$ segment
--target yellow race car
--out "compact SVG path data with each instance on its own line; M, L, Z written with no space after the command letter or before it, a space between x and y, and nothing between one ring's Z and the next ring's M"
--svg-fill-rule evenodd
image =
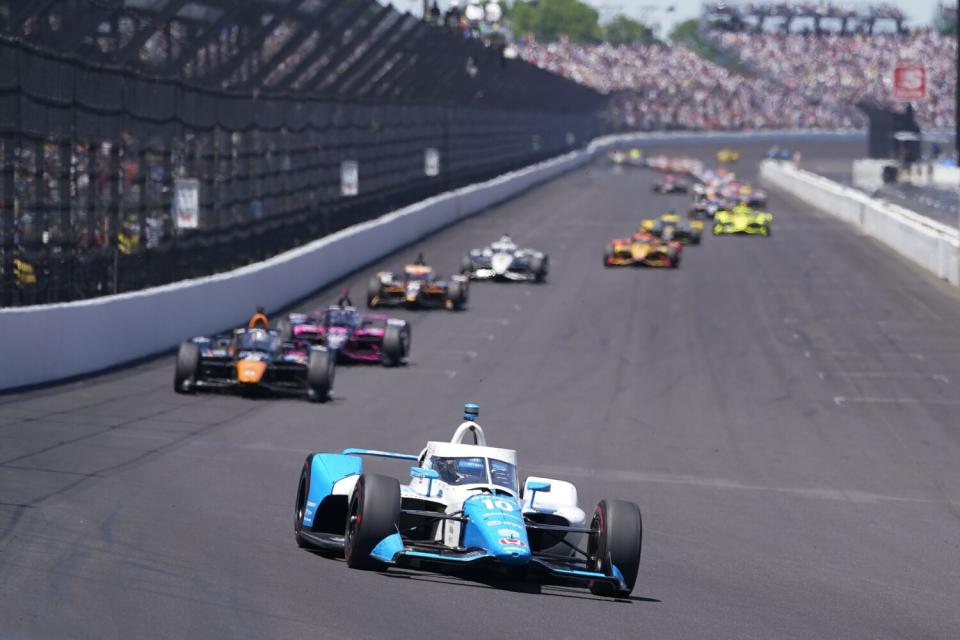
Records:
M648 233L638 232L627 238L618 238L611 240L604 253L604 267L625 266L667 268L678 268L683 247L679 242L666 242Z
M729 148L723 148L716 153L717 162L723 164L738 162L740 155L737 150Z
M733 208L719 211L715 215L712 231L714 235L759 235L767 237L772 236L772 229L771 224L774 216L770 213L756 210L746 205L739 205Z

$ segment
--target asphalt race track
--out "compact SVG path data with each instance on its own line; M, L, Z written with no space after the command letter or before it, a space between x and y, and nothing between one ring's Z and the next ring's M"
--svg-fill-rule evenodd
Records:
M774 235L770 238L706 237L702 246L688 248L680 270L608 270L600 265L606 240L634 229L643 215L686 206L687 198L651 195L652 172L616 171L600 161L409 248L299 305L305 309L333 302L344 283L361 299L370 270L397 267L421 250L442 271L456 270L462 252L509 231L519 243L550 251L552 270L547 285L475 283L467 312L400 312L413 323L413 363L403 370L339 367L335 401L324 407L297 400L174 395L172 355L77 382L0 397L0 637L7 638L708 638L958 638L960 626L960 295L844 225L773 195ZM418 452L427 439L449 439L466 400L478 402L491 445L519 449L521 472L573 480L587 511L602 497L633 499L641 505L646 527L640 577L631 600L612 602L578 588L399 570L371 574L296 548L292 533L295 485L306 453L355 446ZM797 145L806 157L857 157L861 145ZM767 145L742 147L741 173L752 174ZM711 159L716 147L680 146L674 150Z

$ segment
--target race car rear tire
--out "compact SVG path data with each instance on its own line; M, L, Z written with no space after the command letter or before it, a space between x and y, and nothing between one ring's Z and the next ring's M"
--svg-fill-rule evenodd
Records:
M177 356L175 371L174 389L176 393L191 393L195 391L196 378L199 367L200 357L199 348L197 344L190 342L185 342L180 345Z
M467 283L454 280L448 283L448 287L447 296L454 310L464 310L467 300Z
M546 255L541 256L535 256L530 259L530 269L534 276L535 282L542 283L546 280L549 268L549 257Z
M464 255L461 260L461 265L460 274L469 276L473 270L473 261L469 255Z
M302 470L298 486L295 508L295 517L294 528L295 540L299 548L310 548L313 546L302 535L304 513L305 513L307 497L309 494L311 469L313 456L311 453L307 458Z
M367 290L367 304L369 308L376 308L378 300L382 294L383 284L378 276L374 276L369 279Z
M277 322L276 329L282 341L286 342L291 340L293 337L293 328L291 323L288 318L280 318Z
M333 352L319 349L310 350L307 368L307 377L306 381L308 396L311 401L324 403L329 400L333 386L335 374L335 357Z
M702 238L701 234L697 233L691 235L690 243L694 245L698 245L701 244L701 240Z
M765 237L769 237L768 238L772 236L772 228L768 226L766 227L765 228L765 234L764 232Z
M628 597L634 586L638 574L642 543L642 518L639 508L635 503L619 500L601 500L596 507L590 529L596 532L590 535L588 547L591 570L610 575L614 564L619 570L626 585L625 591L607 583L595 582L590 584L590 591L596 595L612 597Z
M377 474L361 474L358 479L348 505L344 544L344 557L349 567L357 569L384 569L384 564L369 556L374 548L386 537L397 532L401 503L399 482L394 478Z
M409 325L404 324L403 326L393 325L388 325L385 331L381 348L381 361L383 365L388 367L399 366L408 355L410 342L410 332Z

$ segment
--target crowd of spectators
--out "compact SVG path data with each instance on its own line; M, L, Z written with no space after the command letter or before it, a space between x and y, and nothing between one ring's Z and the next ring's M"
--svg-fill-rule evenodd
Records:
M797 128L838 128L863 127L867 119L855 104L864 99L883 103L890 102L892 68L898 60L923 61L927 66L928 99L915 105L921 127L943 128L952 126L954 109L956 38L925 31L913 34L827 35L742 32L717 34L718 43L730 57L744 62L742 74L708 60L680 45L660 43L641 45L578 44L563 40L546 44L524 39L517 43L521 58L612 96L608 116L612 125L627 129L691 128L696 129L752 129L778 127Z
M925 128L948 128L953 126L955 103L955 69L957 38L927 30L908 35L886 34L862 35L761 33L723 33L718 36L720 45L735 54L748 65L763 75L810 99L819 99L839 110L863 100L881 103L889 102L892 94L892 72L898 62L919 62L925 64L927 72L927 98L915 104L918 123Z
M613 46L607 44L585 45L562 41L545 44L523 40L518 45L519 55L530 62L611 95L608 117L613 126L628 129L752 129L778 127L799 128L821 127L838 128L861 126L863 119L854 108L837 110L822 103L812 103L795 91L761 77L746 77L705 59L683 46L658 43L647 45Z

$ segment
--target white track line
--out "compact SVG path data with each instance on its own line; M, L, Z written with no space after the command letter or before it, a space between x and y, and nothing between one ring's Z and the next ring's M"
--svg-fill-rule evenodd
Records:
M947 400L925 399L902 397L858 397L836 396L832 399L837 406L841 406L845 404L898 404L921 405L937 405L960 406L960 400Z

